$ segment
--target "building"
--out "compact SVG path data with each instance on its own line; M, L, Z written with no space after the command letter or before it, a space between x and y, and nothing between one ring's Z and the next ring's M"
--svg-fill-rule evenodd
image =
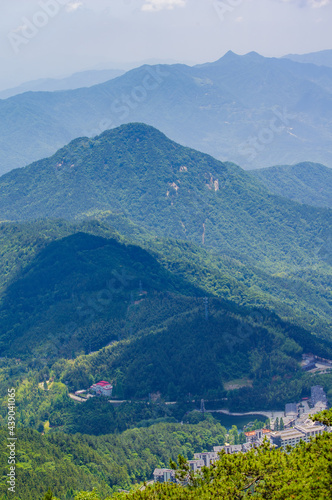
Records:
M195 453L194 456L195 460L198 460L202 462L203 466L209 467L209 466L217 460L218 460L218 452L215 451L211 452Z
M167 468L163 469L155 469L153 474L154 482L159 483L172 482L176 483L176 480L175 471L171 469L165 469Z
M217 453L217 454L223 451L227 454L231 454L238 453L242 451L243 451L243 447L240 443L239 445L234 445L226 444L223 446L217 446L213 448L215 453Z
M284 449L288 446L296 446L300 441L309 442L312 438L316 437L321 434L325 431L325 426L318 424L313 423L312 421L308 420L302 425L298 425L293 428L284 430L279 432L271 433L271 439L272 443L279 447Z
M112 395L112 391L113 387L109 382L105 381L101 381L97 383L92 385L90 388L90 390L94 392L98 395L106 396L107 397L111 397Z
M316 364L314 360L311 360L306 362L302 365L302 369L305 371L310 371L316 369Z
M297 404L295 403L289 403L285 405L285 416L288 417L295 417L298 415L298 411Z
M315 386L311 387L311 403L313 407L319 406L323 408L321 409L326 409L327 407L327 397L325 392L322 386Z
M192 471L195 473L199 471L205 465L203 460L198 460L194 459L196 460L188 460L188 463L191 470Z
M261 444L263 441L265 436L267 436L272 432L268 429L260 429L258 430L251 431L249 432L245 432L246 439L246 443L254 443Z
M224 446L215 446L211 452L194 453L194 460L188 460L189 469L195 474L200 471L204 467L208 467L220 459L220 453L232 454L237 453L245 453L263 444L265 438L267 438L271 447L277 447L285 450L287 446L295 446L302 441L307 442L316 437L322 434L326 431L331 432L332 428L327 428L323 425L317 422L315 423L309 419L306 420L292 428L277 432L273 432L267 429L261 429L245 433L246 437L246 443L238 445L231 445L226 443ZM155 469L153 474L154 482L164 483L165 482L177 482L175 470L169 469Z
M303 433L295 428L291 428L286 430L274 433L271 434L271 439L272 443L276 445L278 448L282 448L284 449L288 446L292 446L292 447L296 446L299 442L304 440L305 436Z
M308 442L313 438L317 437L317 436L322 434L325 430L325 426L321 424L315 423L314 423L310 420L309 420L303 425L297 425L295 428L304 433L305 437L304 441Z

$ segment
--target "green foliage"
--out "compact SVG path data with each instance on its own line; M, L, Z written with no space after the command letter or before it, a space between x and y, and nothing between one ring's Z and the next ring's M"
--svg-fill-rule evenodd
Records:
M82 217L103 211L130 216L131 220L160 237L170 236L212 248L255 265L277 270L281 261L285 265L309 265L321 246L322 238L331 226L331 211L305 206L271 195L248 174L234 164L220 162L207 155L183 147L171 141L156 129L143 124L128 124L105 133L93 140L77 139L51 157L24 168L13 171L0 178L0 217L4 220L22 220L55 217L67 218Z
M308 444L302 443L287 453L277 449L270 449L267 443L258 449L244 454L240 453L232 455L221 453L218 461L209 468L203 468L202 473L194 477L189 473L189 484L185 487L173 484L159 484L148 487L142 491L115 497L120 500L126 499L130 500L175 499L209 500L213 498L221 498L225 500L243 499L248 498L283 500L287 498L301 498L311 500L321 499L326 500L331 498L332 479L331 474L331 454L332 434L324 434ZM188 472L188 466L184 457L180 456L177 476L183 481ZM330 413L330 423L332 423L332 417ZM85 499L84 494L79 499ZM171 466L175 467L174 461Z
M52 500L54 498L52 493L51 490L48 490L48 491L45 495L43 499L44 500Z
M159 424L152 427L128 430L121 434L107 435L97 437L79 434L72 436L59 432L43 436L32 430L19 430L17 435L19 445L17 449L17 493L14 500L31 500L51 498L50 491L62 500L72 499L75 491L96 489L87 498L93 498L97 493L103 496L124 488L128 490L133 484L151 479L154 468L168 466L170 458L175 459L179 454L191 459L194 453L204 450L209 451L212 446L222 444L225 438L226 430L219 423L204 421L196 426L175 424ZM8 465L6 454L0 455L0 476L5 477ZM10 499L4 479L0 484L0 498ZM5 430L0 430L0 445L5 447L7 435Z
M272 193L309 205L332 208L332 173L331 169L323 165L309 162L305 162L294 165L278 166L254 170L250 173L259 179Z
M261 278L262 292L258 301L254 284L259 273L244 275L244 269L234 260L227 260L192 245L171 240L155 240L146 234L138 233L137 239L151 250L128 244L104 220L101 224L93 220L71 225L67 223L3 224L2 229L3 254L12 263L16 262L15 253L28 244L28 234L34 235L26 253L25 268L17 273L14 280L3 277L4 288L0 316L3 346L6 352L26 357L7 366L3 359L0 389L4 391L8 380L23 382L31 370L40 383L51 377L68 383L70 390L86 388L99 379L109 378L114 384L114 395L119 398L147 398L149 393L160 391L165 399L180 400L188 394L210 398L226 396L223 386L224 382L243 376L253 380L253 386L228 393L229 406L236 410L282 407L286 401L298 399L311 386L297 364L303 351L332 357L330 343L319 341L305 329L296 327L290 322L309 323L305 315L289 316L283 300L276 300L280 292L265 274ZM39 430L50 417L52 424L73 431L82 419L77 420L64 395L59 399L52 391L47 395L35 387L32 391L31 375L22 407L21 421ZM111 432L115 428L123 430L122 424L117 421L114 427L104 423L101 415L101 432ZM107 279L112 279L115 292L109 301L107 295L100 297L107 289ZM203 298L204 293L209 295L209 321L205 321ZM304 295L303 310L308 311L316 301ZM270 311L275 308L288 317L290 321L285 321ZM77 429L82 432L91 432L90 418L84 421L88 430ZM142 416L142 421L166 417L160 414L154 417ZM318 302L316 308L324 319L324 310ZM74 361L61 361L62 357L79 357ZM37 418L32 413L33 406L40 408ZM147 294L140 295L140 280ZM268 304L269 308L256 307L257 303ZM88 352L101 348L100 352L85 356ZM40 245L36 243L35 232L39 232ZM121 284L122 276L133 278ZM294 313L300 302L294 299ZM117 239L104 238L113 234ZM327 392L332 385L327 380ZM263 295L263 281L266 291Z
M5 424L6 405L4 397L9 383L15 386L21 448L18 463L21 489L18 500L42 498L48 488L67 500L82 489L91 490L87 498L101 497L150 478L154 467L166 465L180 454L182 470L194 453L219 444L243 442L244 436L234 426L228 433L210 417L198 412L193 400L203 398L237 411L282 408L285 402L299 400L315 382L322 384L330 397L332 393L332 374L304 374L299 365L303 351L332 358L331 330L331 273L329 247L331 211L304 206L273 196L239 168L175 144L153 128L135 124L105 133L91 141L78 139L52 157L0 178L0 212L3 218L24 219L53 216L83 219L79 222L53 221L0 223L0 338L3 357L0 361L1 425ZM288 486L279 484L280 467L297 468L296 454L283 455L265 448L242 457L221 457L220 464L191 481L192 490L171 486L156 487L153 495L206 499L220 489L225 498L243 498L255 489L256 498L272 498L278 488L287 496L299 490L287 471ZM68 391L85 389L102 378L113 382L115 398L129 400L116 409L104 398L94 398L80 404L68 398ZM324 498L327 443L322 439L321 465L323 478L317 498ZM250 382L243 388L226 391L224 383L243 378ZM301 446L297 452L302 459L318 451ZM146 402L151 394L161 393L160 403ZM136 494L148 499L149 489ZM207 318L204 306L203 297L208 297ZM309 462L307 470L318 472ZM178 404L165 405L167 400Z

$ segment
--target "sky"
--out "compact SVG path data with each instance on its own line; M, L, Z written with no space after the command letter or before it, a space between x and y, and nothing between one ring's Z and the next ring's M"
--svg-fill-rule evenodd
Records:
M41 78L59 78L87 69L131 68L146 62L180 62L192 64L217 60L229 50L242 54L255 51L265 56L280 56L290 53L306 53L332 48L332 0L1 0L0 33L0 90L12 87L24 82Z

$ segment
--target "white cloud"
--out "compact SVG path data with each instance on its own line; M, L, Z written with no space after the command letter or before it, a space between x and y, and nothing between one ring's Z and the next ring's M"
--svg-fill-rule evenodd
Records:
M187 0L145 0L145 2L143 6L142 7L142 11L152 12L156 12L164 9L171 10L177 7L185 7L187 2Z
M67 12L71 12L75 11L83 5L83 2L81 1L70 1L66 6L66 8Z

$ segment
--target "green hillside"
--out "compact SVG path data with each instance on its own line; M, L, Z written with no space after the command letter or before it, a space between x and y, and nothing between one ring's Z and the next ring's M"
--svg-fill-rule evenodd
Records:
M41 500L48 489L52 489L62 499L74 500L75 491L95 489L104 496L120 489L129 488L135 483L150 480L155 467L167 467L170 459L175 459L180 452L188 458L192 458L194 453L203 450L209 451L212 446L225 444L226 429L216 422L207 420L197 425L161 424L146 428L128 430L121 434L98 437L78 434L71 436L61 433L43 436L32 430L22 430L18 432L19 445L17 449L17 485L15 500ZM7 491L6 478L7 466L3 452L0 461L1 480L0 485L0 495L3 500L12 499L12 494ZM0 442L3 447L7 437L4 431L0 431Z
M282 409L285 403L308 395L312 385L321 384L332 399L332 375L305 373L300 366L303 353L311 353L332 359L331 316L331 255L330 251L331 209L304 205L270 193L262 183L234 164L220 162L211 157L172 142L158 130L143 124L131 124L106 132L94 139L77 139L51 157L0 177L0 348L0 393L2 397L0 424L4 426L6 414L5 396L9 381L17 390L17 414L24 440L28 428L47 433L47 437L29 435L36 448L45 440L45 468L37 461L22 465L25 489L21 500L30 488L34 496L43 494L32 486L41 477L51 477L42 484L72 498L71 489L90 489L95 484L105 496L115 487L127 487L150 476L152 465L166 463L165 454L174 457L179 447L164 438L165 444L154 452L147 468L140 463L131 471L132 454L121 468L109 469L108 436L139 425L137 436L152 435L156 422L163 422L162 433L171 422L198 421L197 413L187 416L201 398L235 411ZM86 388L100 380L112 381L115 398L128 400L118 409L97 397L83 404L69 398L69 392ZM68 460L68 481L60 482L64 460ZM242 388L229 390L227 383L242 379ZM162 400L154 406L149 403L150 394L159 394ZM82 439L82 451L78 445L76 433L97 437ZM145 447L132 453L150 457ZM114 440L114 457L123 455ZM86 446L104 450L93 456ZM66 447L68 459L61 455Z
M306 394L313 380L305 376L298 365L304 351L332 358L331 343L318 340L312 333L330 340L328 294L319 293L323 286L314 281L310 284L313 294L305 294L302 282L285 278L281 280L229 258L217 256L192 244L144 236L146 249L127 243L108 224L92 221L63 226L54 224L52 235L49 222L14 224L15 232L11 232L12 224L3 224L3 234L7 236L7 252L3 255L10 261L17 252L26 256L26 264L3 288L1 308L2 353L14 358L13 362L4 359L1 365L1 394L5 393L9 379L24 391L18 401L21 423L38 429L41 423L50 420L52 426L71 432L83 431L77 425L79 408L70 404L65 385L59 392L37 392L34 379L42 383L45 378L54 378L56 382L65 382L70 390L82 389L101 379L111 379L115 386L115 395L120 398L146 399L149 393L160 391L164 398L181 400L187 393L210 398L225 396L225 383L233 379L248 378L253 386L229 395L229 402L236 410L282 407L284 403ZM39 232L38 251L34 248L32 238L27 253L23 245L27 227L33 235ZM91 433L91 422L97 418L92 404L89 420L84 412L84 419ZM107 413L98 422L98 429L107 428ZM209 296L208 319L205 315L203 296ZM327 377L321 382L330 390L332 381ZM63 232L72 230L72 235L63 237ZM128 221L127 227L136 227Z
M71 219L107 210L129 216L132 221L160 236L188 240L256 264L257 263L276 269L281 261L288 265L310 264L327 239L331 224L331 211L300 206L292 202L271 195L240 168L232 164L225 164L199 152L185 148L171 141L155 129L141 124L129 124L103 134L94 140L78 139L52 157L9 173L0 178L0 219L5 220L15 220L56 217Z
M99 349L122 334L128 334L128 326L122 325L126 315L135 317L134 302L146 297L140 294L140 287L148 296L161 292L165 293L169 292L195 295L200 293L198 289L166 270L148 253L139 247L122 244L113 239L107 239L84 233L78 233L51 243L33 259L7 288L3 296L0 313L2 351L16 356L31 353L30 348L37 348L35 354L43 352L50 354L67 356L82 349ZM104 323L99 332L93 330L82 335L81 328L97 320Z
M305 162L291 166L289 165L281 166L277 166L261 169L251 171L251 174L258 178L268 189L272 193L302 203L319 207L325 207L332 208L332 169L319 164L315 164L310 162Z

